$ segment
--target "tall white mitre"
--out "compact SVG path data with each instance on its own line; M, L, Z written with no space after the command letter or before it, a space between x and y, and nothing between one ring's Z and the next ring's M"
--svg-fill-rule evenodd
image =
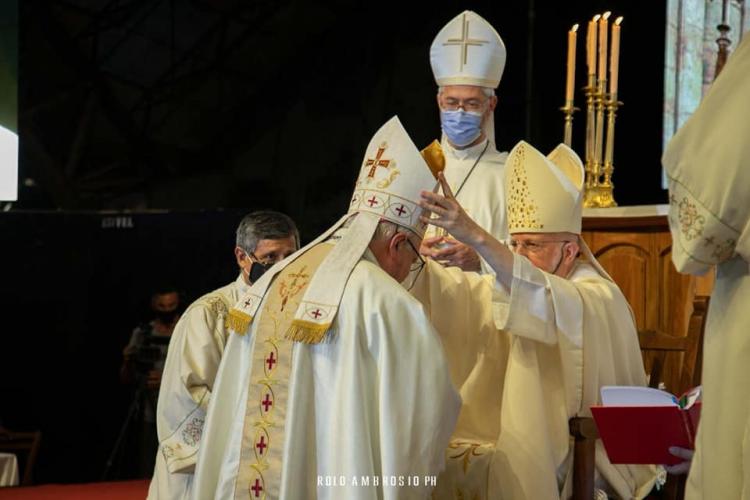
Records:
M562 143L546 156L524 141L520 141L510 152L506 163L505 178L505 190L508 230L510 234L519 233L544 233L567 232L580 235L582 223L584 168L580 157L570 148ZM612 280L594 256L583 239L579 238L580 250L603 277Z
M422 236L427 226L418 220L422 210L418 204L421 190L430 190L435 188L436 181L430 167L411 140L398 118L394 116L373 136L367 148L349 207L349 214L366 212L391 221L407 228Z
M506 48L500 36L488 22L474 12L466 10L447 23L436 36L430 48L430 62L436 82L439 86L458 85L474 85L493 89L497 88L502 76L506 59Z
M325 258L315 273L296 312L287 338L301 342L320 343L334 321L348 277L366 250L380 220L389 220L422 236L426 228L419 218L423 211L418 205L421 190L435 190L437 183L431 162L427 162L413 143L398 118L394 116L379 129L368 144L347 214L315 240L272 268L259 279L230 313L231 326L238 334L246 331L275 275L314 246L332 236L348 219L353 218L346 231L337 234L338 240L335 247Z

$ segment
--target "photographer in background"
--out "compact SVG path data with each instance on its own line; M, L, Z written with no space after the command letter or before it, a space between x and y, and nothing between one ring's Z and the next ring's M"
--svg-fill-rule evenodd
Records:
M123 383L128 384L133 383L138 370L142 361L152 365L148 371L147 385L149 389L158 389L167 352L168 343L179 317L180 296L175 287L167 286L155 290L151 298L151 308L154 316L152 320L135 328L132 333L130 340L123 352L123 364L121 370L121 379ZM144 348L151 352L144 353Z
M127 459L123 464L128 471L121 471L125 476L148 477L154 465L154 458L158 445L156 422L156 410L159 390L170 338L179 319L180 295L174 286L162 286L154 291L151 297L151 310L153 319L136 327L133 331L129 342L123 352L123 361L120 372L122 384L133 385L134 393L122 435L130 437L124 445L128 450L123 456L132 457L132 467L127 465ZM117 446L113 455L120 454Z

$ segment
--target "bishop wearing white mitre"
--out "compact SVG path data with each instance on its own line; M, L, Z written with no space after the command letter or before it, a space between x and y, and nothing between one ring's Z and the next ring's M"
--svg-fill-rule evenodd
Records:
M505 191L511 250L469 219L442 179L445 197L424 191L422 206L434 211L431 222L451 232L459 240L474 247L497 275L493 287L471 273L461 273L432 263L415 289L443 337L453 376L459 378L463 407L447 453L448 462L432 498L550 499L569 498L572 486L572 446L567 423L573 416L591 416L589 408L599 401L599 388L604 385L645 385L646 380L634 320L625 298L580 237L584 171L579 157L569 148L561 144L547 157L522 141L509 154L505 180ZM656 468L649 466L613 466L600 443L596 444L596 465L599 487L625 498L643 498L651 489L656 479ZM473 301L459 298L453 332L441 326L447 306L441 300L446 295L462 298L461 288L493 306L469 305Z
M420 303L400 284L421 261L417 252L425 229L418 204L420 191L435 189L436 179L395 116L376 133L367 149L348 213L317 239L268 271L229 313L235 332L228 342L214 388L197 463L194 487L195 499L333 499L424 498L431 492L430 476L436 476L444 466L444 453L461 404L451 383L442 346ZM408 477L419 481L404 484Z
M499 153L495 145L494 112L497 102L495 94L503 73L506 57L506 51L503 41L493 27L476 13L467 10L453 19L440 30L430 48L430 62L438 90L437 100L441 119L442 137L441 144L445 157L444 174L456 197L466 211L478 224L495 238L503 240L507 237L503 186L503 173L507 152ZM449 266L456 266L466 271L491 272L472 249L451 238L437 239L445 232L431 225L427 232L423 252Z

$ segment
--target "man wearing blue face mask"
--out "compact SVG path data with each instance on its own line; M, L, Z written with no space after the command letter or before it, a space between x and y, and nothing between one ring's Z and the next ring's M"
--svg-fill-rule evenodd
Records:
M282 213L271 211L258 211L246 215L238 226L234 254L240 273L234 282L205 295L189 306L176 325L170 341L159 396L156 416L159 444L153 476L149 491L149 498L161 500L190 498L194 469L207 408L212 394L215 379L227 339L228 330L224 323L228 311L250 287L269 267L290 255L299 248L299 233L292 219Z
M488 22L472 11L465 11L450 22L438 33L430 49L431 66L438 86L437 104L439 108L442 132L441 144L446 161L444 175L463 208L480 226L499 240L505 240L507 236L503 183L504 166L507 152L500 153L496 150L494 134L494 112L497 102L494 90L498 85L504 68L506 53L502 39ZM457 241L440 229L430 226L421 248L422 253L448 266L458 266L463 271L492 272L473 249Z

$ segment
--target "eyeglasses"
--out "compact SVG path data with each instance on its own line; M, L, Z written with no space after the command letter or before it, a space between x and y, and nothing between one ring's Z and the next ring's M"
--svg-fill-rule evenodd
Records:
M264 260L259 259L254 253L255 252L247 252L247 256L248 254L252 259L254 261L264 266L265 267L269 267L275 263L273 259L269 258L264 259Z
M552 243L571 243L571 240L537 240L539 241L530 240L524 241L510 240L509 245L512 250L517 251L521 248L526 252L532 254L537 254L543 251L547 244Z
M407 236L406 240L405 240L417 256L419 259L413 262L410 267L410 272L418 272L422 270L426 263L416 248L411 241L410 241Z
M441 109L448 111L456 111L460 108L468 112L482 112L484 109L484 105L489 101L476 98L472 98L465 100L458 99L450 97L442 98Z

